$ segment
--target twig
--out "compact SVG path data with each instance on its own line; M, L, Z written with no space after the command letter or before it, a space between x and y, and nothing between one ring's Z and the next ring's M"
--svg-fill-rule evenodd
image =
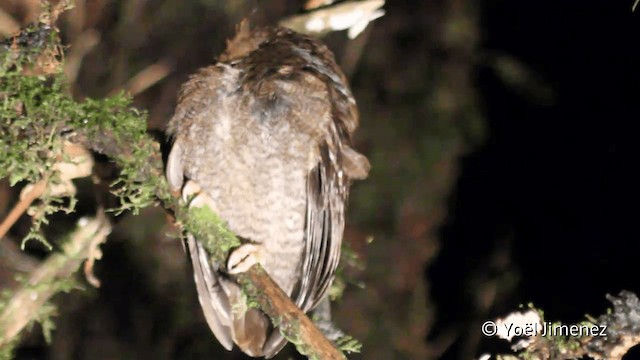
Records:
M43 179L33 184L28 185L23 189L18 202L0 225L0 239L2 239L19 218L29 207L34 201L43 195L46 191L51 195L55 195L60 196L64 195L75 194L75 188L71 180L77 178L89 176L92 172L93 160L90 153L84 148L71 143L64 143L63 155L57 156L57 161L52 168L59 173L59 178L60 182L56 184L49 183L50 175L44 175Z
M161 60L151 65L150 65L138 73L128 81L123 87L112 90L108 96L112 96L124 89L132 96L135 96L152 86L163 79L170 74L172 67L168 60Z
M96 236L88 246L87 254L83 269L84 271L85 277L88 283L97 288L100 287L101 283L99 279L95 276L94 272L94 268L95 260L98 260L102 258L102 252L99 246L106 240L106 236L102 237ZM98 211L99 214L104 214L104 209L100 208Z
M35 270L31 274L25 284L18 290L14 294L4 307L0 316L0 347L8 344L19 334L22 329L37 318L39 314L39 310L50 298L61 290L60 282L67 279L78 270L81 264L89 255L92 244L104 241L112 228L103 212L99 214L97 218L88 220L82 220L78 229L72 234L71 239L64 245L64 252L52 255Z
M41 196L44 192L46 188L47 184L47 180L45 179L36 183L29 191L25 193L7 216L0 225L0 240L4 237L9 230L26 210L28 209L32 202Z
M372 21L384 15L383 7L386 0L365 0L361 1L349 1L337 4L329 7L325 7L302 14L286 18L281 21L279 25L290 28L298 32L318 36L320 36L332 31L348 30L348 34L349 38L353 39L359 35L367 26Z
M70 50L65 59L64 66L64 71L69 83L74 84L77 77L83 60L86 55L100 43L100 33L94 30L87 30L76 37Z

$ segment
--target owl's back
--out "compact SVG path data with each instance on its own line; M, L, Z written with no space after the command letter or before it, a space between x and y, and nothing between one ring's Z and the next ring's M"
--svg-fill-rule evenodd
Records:
M299 265L303 248L306 200L306 178L313 165L311 161L318 146L317 136L300 126L309 123L309 131L323 116L327 118L329 110L325 102L297 98L307 94L293 88L287 83L274 80L261 86L270 86L275 99L262 100L250 92L239 92L235 89L240 83L241 72L230 67L220 65L217 75L231 86L213 90L211 96L217 98L202 115L207 120L193 122L182 134L184 141L199 145L186 148L183 157L186 177L198 183L213 200L214 211L227 222L230 229L241 238L265 245L266 252L262 265L286 293L290 295L296 280L294 275ZM287 93L295 90L301 93Z
M324 296L333 278L339 257L344 221L344 203L347 199L349 180L366 176L369 165L365 158L350 148L350 137L357 124L357 110L344 76L337 66L330 51L316 40L279 28L268 28L252 32L240 31L216 65L203 69L185 85L169 130L175 139L166 174L172 187L180 187L184 177L198 184L211 199L211 207L243 241L261 244L260 263L279 286L305 311L312 310ZM262 314L256 308L239 315L231 311L243 298L238 287L217 271L217 264L210 264L202 246L191 238L189 243L200 301L210 326L222 344L229 349L236 343L249 355L272 357L285 344L282 336L270 326Z

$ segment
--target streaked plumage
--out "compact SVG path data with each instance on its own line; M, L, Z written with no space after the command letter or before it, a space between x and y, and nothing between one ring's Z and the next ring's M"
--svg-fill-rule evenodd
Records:
M175 138L167 166L167 178L174 189L182 188L185 178L198 184L210 199L213 209L243 241L261 244L260 264L303 311L312 310L325 295L332 281L339 260L344 221L344 210L351 179L364 179L370 169L366 158L351 148L351 136L358 123L358 113L346 80L328 49L318 41L282 28L268 28L251 31L244 24L215 65L202 69L183 86L176 111L169 125L169 133ZM224 347L230 350L235 342L248 355L273 357L286 342L259 310L236 311L244 305L239 288L214 264L210 264L204 249L196 239L189 237L188 241L199 298L209 326Z

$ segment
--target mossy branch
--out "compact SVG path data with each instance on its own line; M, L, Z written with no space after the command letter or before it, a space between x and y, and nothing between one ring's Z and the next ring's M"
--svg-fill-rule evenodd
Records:
M255 265L246 272L235 277L249 298L257 301L261 310L269 316L274 324L278 326L285 338L293 344L300 353L307 356L311 359L346 359L343 353L339 350L326 338L309 318L297 307L291 301L288 297L268 275L261 266Z
M43 309L52 296L62 291L68 291L73 283L70 279L78 270L83 262L90 257L95 248L105 240L111 229L109 222L102 213L97 218L81 220L77 230L72 233L69 241L65 243L62 253L57 253L50 256L31 273L23 286L12 294L11 298L0 307L0 348L12 343L15 338L27 325L40 318Z
M236 237L210 209L188 209L178 196L172 194L164 175L160 145L146 133L146 115L130 107L130 98L122 94L101 100L88 99L81 102L74 101L69 94L66 83L59 66L47 67L51 72L33 77L34 70L24 72L34 58L41 59L44 51L17 53L23 50L10 48L6 53L0 53L0 97L0 117L4 119L0 126L0 147L6 150L5 156L0 159L0 178L10 177L12 184L22 181L33 183L56 176L55 165L67 141L109 157L120 169L118 180L112 186L113 192L122 200L117 212L130 211L135 214L141 209L158 203L174 215L185 231L196 235L204 244L214 261L224 263L231 249L240 244ZM302 353L313 359L345 359L345 357L292 302L260 266L255 266L235 278L251 301L259 306L281 330L284 335ZM5 343L14 337L28 322L14 323L16 316L23 319L33 318L48 299L60 289L43 289L33 301L29 299L30 293L20 292L14 294L0 320L0 335ZM31 284L46 284L48 280L73 273L89 255L84 246L71 255L54 254L33 273ZM48 210L42 214L55 211L57 198L41 197L40 202ZM27 42L32 40L32 34L41 34L43 30L35 29L24 36ZM56 63L54 55L47 63Z

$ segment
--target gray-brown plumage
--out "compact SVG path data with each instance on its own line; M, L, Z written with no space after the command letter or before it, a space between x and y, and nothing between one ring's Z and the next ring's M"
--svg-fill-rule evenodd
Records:
M183 86L176 112L169 125L169 133L175 138L167 166L167 178L174 189L182 189L185 179L198 185L210 200L208 204L243 241L258 245L257 259L277 284L306 312L312 310L324 298L331 283L339 260L344 224L344 211L351 179L365 179L369 169L368 160L351 148L351 137L358 124L357 107L346 80L327 47L316 40L282 28L265 28L250 32L245 22L215 65L202 69ZM208 324L222 345L230 350L236 343L247 355L273 357L287 342L258 309L246 309L241 291L216 264L211 264L202 245L190 236L188 241L199 298Z

